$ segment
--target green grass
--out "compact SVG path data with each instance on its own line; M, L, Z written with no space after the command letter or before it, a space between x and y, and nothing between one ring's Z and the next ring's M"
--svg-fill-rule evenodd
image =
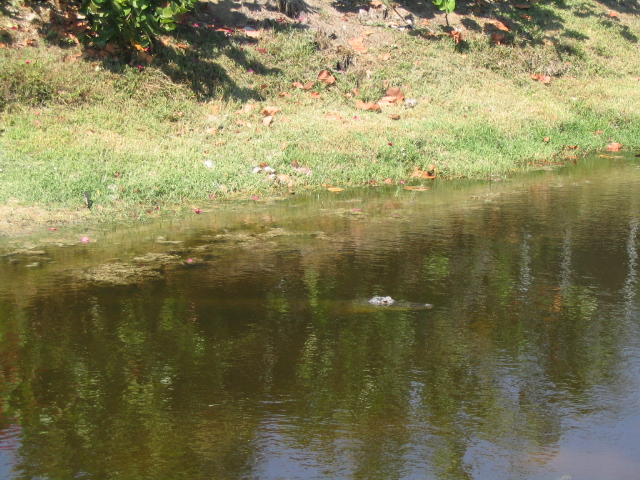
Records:
M333 48L321 48L314 32L285 27L266 29L255 46L239 34L228 38L218 32L184 27L161 48L154 63L141 69L121 58L73 60L79 47L63 48L41 41L37 48L0 48L0 202L13 201L56 208L81 208L83 191L92 192L97 212L144 214L158 206L200 206L217 199L286 194L327 186L358 186L386 180L411 182L413 169L435 164L441 178L504 176L552 158L562 159L567 146L579 145L579 153L601 149L614 140L631 149L640 148L640 59L637 54L640 21L636 15L621 12L618 20L611 19L602 5L592 1L568 0L559 4L540 2L527 11L530 21L508 5L497 13L512 24L505 45L495 45L481 29L468 28L465 41L457 46L445 35L426 37L382 28L368 39L369 53L357 55L346 73L335 72L336 85L313 87L320 99L290 84L314 80L321 69L333 69L343 53ZM363 101L376 101L384 95L385 85L402 87L407 98L418 99L417 107L390 106L377 113L358 110L349 95L357 86ZM251 171L263 161L289 179L277 182ZM270 127L262 126L260 110L269 104L281 108ZM312 169L312 175L296 172L291 166L292 159ZM550 86L530 79L533 74L553 75ZM251 113L237 113L247 102L256 105ZM0 25L11 26L10 17L0 17ZM378 60L382 53L392 53L389 61Z

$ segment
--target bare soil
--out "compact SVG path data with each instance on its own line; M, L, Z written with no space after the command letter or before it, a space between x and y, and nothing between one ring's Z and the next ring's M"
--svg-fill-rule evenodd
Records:
M44 230L48 228L57 228L63 226L76 224L90 220L90 213L87 209L79 210L60 209L52 210L46 209L39 206L25 206L11 201L6 204L0 204L0 237L13 236L28 235L40 230Z

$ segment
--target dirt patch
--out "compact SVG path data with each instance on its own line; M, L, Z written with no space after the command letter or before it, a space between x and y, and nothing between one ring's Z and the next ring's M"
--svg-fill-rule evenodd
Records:
M80 210L60 209L50 210L37 206L29 206L21 205L14 201L10 201L5 205L0 204L0 237L26 235L49 228L56 228L68 225L76 224L90 220L91 213L87 209Z

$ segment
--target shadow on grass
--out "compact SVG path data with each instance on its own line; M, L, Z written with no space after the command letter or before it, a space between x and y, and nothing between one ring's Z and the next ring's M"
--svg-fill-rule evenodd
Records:
M248 48L256 44L256 40L244 35L239 28L250 26L278 32L307 29L306 25L288 22L280 23L271 17L282 15L276 6L256 0L250 1L222 0L216 3L204 1L197 3L193 11L184 15L176 29L168 34L169 42L156 41L152 52L153 56L151 67L163 72L174 83L187 86L200 102L221 96L242 101L265 99L259 90L240 86L232 77L223 64L233 62L239 69L256 74L256 83L260 82L259 77L277 76L282 73L281 69L269 67L249 55ZM130 66L148 67L143 58L147 55L124 51L116 51L109 55L88 46L85 50L86 57L101 61L103 68L116 74L121 74ZM76 43L67 44L55 33L60 31L66 20L53 14L50 21L41 26L40 33L44 40L63 48ZM301 0L279 0L287 5L296 5L292 12L309 12L313 11ZM247 16L246 12L255 14L260 20Z
M586 40L587 36L569 29L565 26L563 18L553 11L555 9L570 10L574 16L601 18L600 23L631 43L637 43L639 38L630 31L628 26L621 24L616 15L620 13L624 13L636 15L640 14L640 3L636 0L598 0L599 4L609 10L609 14L597 10L585 3L569 3L564 0L541 0L535 3L530 0L515 0L507 2L490 2L483 0L463 0L457 2L456 10L447 20L451 24L438 27L440 32L449 33L458 21L464 28L473 31L491 31L493 27L492 20L499 20L511 30L506 35L505 42L520 46L543 44L543 36L551 34L578 40ZM404 18L415 25L422 19L430 20L443 13L430 1L397 0L397 9L389 11L387 20L397 20L400 16L399 11L409 12ZM364 0L335 0L334 7L343 13L354 13L371 8L370 3ZM435 34L431 28L417 29L414 34L425 36L425 32Z

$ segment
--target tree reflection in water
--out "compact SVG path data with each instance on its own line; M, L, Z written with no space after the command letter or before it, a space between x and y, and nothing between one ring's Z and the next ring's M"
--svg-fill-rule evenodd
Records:
M370 191L354 216L344 198L331 197L320 204L300 199L293 214L282 206L254 213L234 230L243 241L222 242L217 227L201 228L189 236L179 254L209 253L197 269L175 264L164 269L160 280L119 287L74 281L66 269L50 269L39 275L8 261L0 264L0 298L2 421L5 439L20 426L13 478L209 479L214 478L414 478L473 479L489 468L493 479L536 478L561 451L561 441L575 418L629 415L629 385L637 384L637 369L629 368L638 352L637 245L640 174L631 165L610 167L611 174L593 183L587 162L581 169L554 176L539 175L520 181L518 188L475 185L467 189L483 193L477 198L451 184L442 184L427 194ZM359 309L359 300L390 294L394 299L434 303L434 310ZM61 260L70 261L72 253L58 251Z

